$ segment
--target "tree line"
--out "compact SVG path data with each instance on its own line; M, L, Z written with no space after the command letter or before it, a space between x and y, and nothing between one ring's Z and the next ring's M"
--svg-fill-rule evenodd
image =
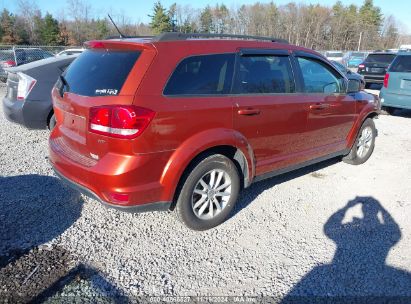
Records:
M403 27L393 16L384 16L383 11L370 0L364 0L360 7L354 4L345 6L339 0L332 6L291 2L285 5L277 5L273 2L244 5L229 8L223 4L209 5L197 10L189 5L180 5L175 3L168 8L163 6L160 1L155 3L151 12L149 24L132 22L129 16L124 13L113 14L116 24L125 35L155 35L162 32L175 31L187 33L192 32L252 35L273 37L285 39L291 43L319 50L333 49L338 50L354 50L358 48L365 50L396 48L401 44L409 43L411 39L410 35L400 32ZM18 9L14 14L5 9L0 14L0 44L72 45L80 45L85 41L93 39L103 39L109 36L118 35L108 18L93 18L93 7L83 0L67 0L60 16L54 16L47 12L44 16L34 0L18 0Z

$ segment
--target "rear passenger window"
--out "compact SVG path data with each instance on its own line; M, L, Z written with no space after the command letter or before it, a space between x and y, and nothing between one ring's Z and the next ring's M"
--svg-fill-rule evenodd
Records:
M343 91L344 82L343 78L334 71L333 71L331 67L327 67L326 64L321 62L314 59L298 57L298 62L300 66L303 78L304 84L305 92L310 93L324 93L326 94L339 93Z
M405 55L407 56L397 56L395 60L393 62L389 70L391 72L400 72L404 73L404 72L408 73L411 72L411 56L409 55Z
M217 95L229 93L232 79L235 54L216 54L214 55L206 55L189 57L180 62L170 78L164 90L164 95Z
M289 57L287 56L258 55L254 56L241 56L239 60L239 64L235 82L234 93L241 94L253 94L282 93L295 93L295 85Z

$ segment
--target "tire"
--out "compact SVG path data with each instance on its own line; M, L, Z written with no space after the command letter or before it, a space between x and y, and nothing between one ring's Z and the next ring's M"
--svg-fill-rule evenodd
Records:
M373 119L367 118L364 122L359 131L356 139L354 144L351 149L349 154L343 158L344 162L354 165L358 165L362 164L368 160L373 152L375 145L375 141L377 133Z
M50 118L48 123L48 127L50 131L53 130L54 126L55 128L56 122L56 121L54 113L53 113Z
M364 89L369 89L370 88L372 84L371 83L367 83L367 81L364 86L366 88Z
M390 107L383 107L382 110L388 115L394 115L396 110L396 108Z
M186 175L177 200L175 211L178 219L191 229L199 231L210 229L224 222L232 211L237 200L240 189L240 179L238 170L234 163L228 158L220 154L212 154L204 157L189 168L188 172ZM216 190L220 187L220 191Z

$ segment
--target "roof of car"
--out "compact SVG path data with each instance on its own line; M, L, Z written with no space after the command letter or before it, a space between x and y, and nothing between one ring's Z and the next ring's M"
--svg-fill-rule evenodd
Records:
M214 46L217 48L221 47L226 50L230 49L233 51L239 48L263 48L282 49L304 51L321 55L317 52L306 48L290 44L286 40L271 37L249 36L242 35L220 34L186 33L164 33L157 36L142 36L118 38L94 41L89 41L85 43L85 47L103 47L98 44L107 44L109 47L116 47L123 43L131 46L134 44L147 47L152 46L169 45L172 44L179 47L197 46L206 42L213 42L212 47L209 43L203 49L205 53L209 53Z

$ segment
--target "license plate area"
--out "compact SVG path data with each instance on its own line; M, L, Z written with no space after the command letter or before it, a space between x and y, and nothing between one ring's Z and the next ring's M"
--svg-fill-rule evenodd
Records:
M411 79L402 79L401 82L401 89L410 90L411 90Z

